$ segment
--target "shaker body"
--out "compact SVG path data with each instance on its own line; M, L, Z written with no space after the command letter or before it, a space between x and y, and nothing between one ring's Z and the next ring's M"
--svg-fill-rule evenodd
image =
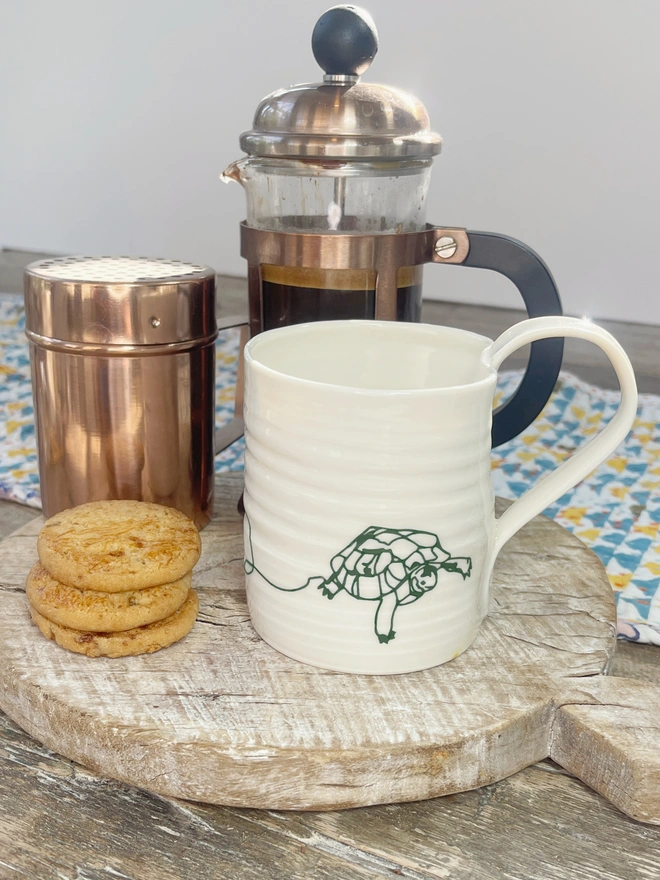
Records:
M214 405L215 343L172 354L140 356L103 356L52 350L31 342L30 347L42 507L47 518L62 510L91 500L130 499L154 502L182 510L200 529L208 523L212 513L214 478Z
M210 520L213 498L215 405L215 272L208 267L161 259L77 256L47 259L25 268L26 335L29 339L42 505L45 517L88 501L122 499L154 502L182 510L200 529Z

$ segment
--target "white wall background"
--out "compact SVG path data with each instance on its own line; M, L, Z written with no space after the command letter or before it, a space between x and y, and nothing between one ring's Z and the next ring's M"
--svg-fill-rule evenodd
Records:
M0 245L67 252L161 255L206 262L220 271L244 275L236 228L243 215L242 191L218 182L218 172L239 155L238 134L249 126L256 103L274 88L318 78L309 40L315 20L333 0L10 0L0 0ZM362 0L374 16L380 32L380 52L366 78L395 85L417 94L427 105L434 128L444 136L445 148L435 165L428 217L434 223L505 232L526 241L547 260L559 284L566 312L660 324L658 245L660 236L660 2L652 0L426 0ZM478 270L427 268L426 295L501 305L518 305L517 294L508 282Z

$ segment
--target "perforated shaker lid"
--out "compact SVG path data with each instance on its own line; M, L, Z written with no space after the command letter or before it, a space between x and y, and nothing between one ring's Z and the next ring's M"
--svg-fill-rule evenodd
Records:
M107 256L101 257L72 256L42 260L26 266L24 277L26 332L32 338L95 346L126 346L171 345L214 337L217 331L215 312L215 274L213 268L174 260Z
M312 38L312 47L316 60L325 72L323 82L298 85L277 91L264 98L257 108L252 129L243 133L240 138L241 149L253 156L290 158L371 159L430 158L441 151L442 138L430 130L430 120L424 104L412 95L383 85L359 82L359 78L368 68L378 49L378 36L371 15L359 7L346 5L331 8L317 21Z

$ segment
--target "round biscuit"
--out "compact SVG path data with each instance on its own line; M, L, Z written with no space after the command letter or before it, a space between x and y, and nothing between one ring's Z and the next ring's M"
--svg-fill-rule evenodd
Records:
M101 631L112 632L124 631L152 623L170 616L183 605L191 585L191 573L172 583L127 592L107 593L94 590L83 590L63 584L52 577L39 561L32 568L26 581L26 594L31 605L43 616L53 622L76 630L97 632Z
M109 593L131 591L174 582L190 571L199 559L201 544L199 533L192 520L176 509L148 502L119 500L91 502L63 511L53 516L44 524L37 541L39 559L48 572L59 582L83 590L97 590Z
M45 637L54 641L63 648L91 657L107 657L114 658L152 653L177 642L190 632L196 619L198 608L198 596L191 588L182 607L168 618L142 627L134 628L124 632L83 632L59 625L47 619L30 605L30 611L33 621Z

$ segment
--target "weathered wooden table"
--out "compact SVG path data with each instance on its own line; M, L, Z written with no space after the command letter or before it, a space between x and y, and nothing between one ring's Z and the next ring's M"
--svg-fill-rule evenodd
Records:
M423 802L326 813L279 813L208 806L159 797L96 775L48 751L0 713L0 880L179 880L217 878L224 880L356 880L360 878L391 878L473 880L627 880L660 878L660 829L631 820L589 788L547 760L500 782L477 790ZM612 673L660 684L660 648L619 643ZM34 517L36 511L0 501L0 539Z
M75 880L157 880L279 878L307 880L370 877L448 878L608 878L660 877L660 828L638 824L553 763L543 761L501 782L473 791L422 802L319 813L274 812L209 806L162 797L101 777L47 750L0 713L0 878ZM651 681L660 682L660 649L621 645L613 672ZM33 517L35 512L3 501L0 505L0 532L2 536Z

